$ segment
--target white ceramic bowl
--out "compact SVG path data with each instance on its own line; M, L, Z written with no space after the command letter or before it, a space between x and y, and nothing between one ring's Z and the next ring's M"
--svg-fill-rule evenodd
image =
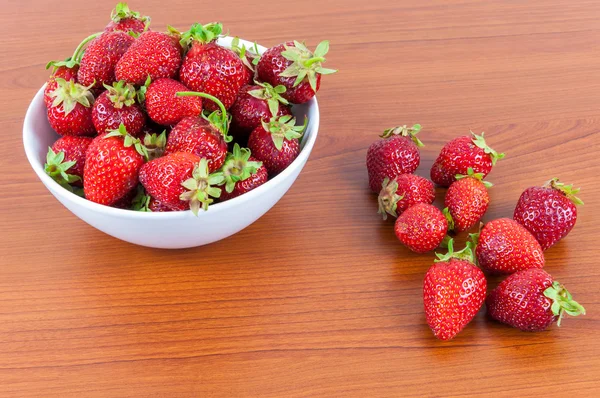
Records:
M43 86L31 102L24 119L23 139L26 155L32 167L44 185L64 206L81 219L92 226L114 237L134 244L157 248L166 248L170 249L194 247L207 244L223 239L236 233L247 227L263 215L280 200L294 182L306 163L315 143L319 126L319 110L316 98L303 105L294 106L293 112L300 121L306 115L310 121L301 141L301 152L292 164L280 174L261 186L241 196L222 203L211 205L207 211L200 211L198 217L194 216L191 211L159 213L147 213L118 209L97 204L77 196L61 187L44 172L45 157L48 149L59 137L49 125L43 100ZM231 38L221 38L220 44L227 46L231 43ZM252 43L242 41L248 48ZM259 46L261 53L267 49Z

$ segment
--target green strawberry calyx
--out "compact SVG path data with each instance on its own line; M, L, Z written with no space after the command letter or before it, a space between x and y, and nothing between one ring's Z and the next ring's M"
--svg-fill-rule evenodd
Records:
M472 141L476 146L484 150L485 153L491 155L492 165L495 165L497 161L502 159L505 157L505 153L498 153L490 147L487 144L484 138L484 132L482 132L480 136L471 131L472 137L473 135Z
M57 107L62 105L65 116L72 112L78 103L85 107L91 107L95 101L94 96L90 89L96 82L92 83L90 86L86 87L71 80L67 82L64 78L56 78L55 80L58 86L58 87L48 95L53 98L52 107Z
M146 98L146 94L149 87L152 82L151 77L152 76L148 75L146 80L143 85L138 88L137 91L137 100L139 104L144 104Z
M459 251L454 252L454 240L450 238L447 242L448 251L446 254L436 253L437 259L433 262L447 262L453 259L465 260L475 264L474 248L472 242L467 242L465 248Z
M141 16L140 12L131 11L129 8L127 3L121 2L116 5L115 9L112 10L111 15L111 20L116 23L118 23L126 19L135 19L141 21L146 24L145 29L146 31L149 26L151 18L148 16Z
M232 141L232 137L228 135L229 127L231 120L231 116L228 114L226 109L221 101L215 97L209 94L200 92L179 92L175 94L180 97L181 96L196 96L208 99L214 102L221 109L211 113L208 115L202 114L202 117L206 120L215 128L222 133L224 140L228 143Z
M562 319L566 314L572 316L585 315L586 313L585 308L573 299L571 294L566 289L563 285L556 281L554 281L551 286L543 291L544 296L552 300L551 309L554 315L558 317L557 325L560 326Z
M160 157L163 155L166 145L167 138L166 135L166 129L163 132L157 135L156 133L146 133L143 140L143 144L146 149L148 153L148 160L152 160Z
M62 150L56 153L49 146L44 168L45 172L55 181L60 185L69 191L74 192L73 186L69 185L81 180L80 176L69 174L66 172L77 163L74 161L65 161L65 154Z
M185 49L190 48L192 44L196 43L203 44L208 44L218 39L221 35L223 31L223 25L220 23L215 22L204 25L198 23L194 23L189 30L181 33L180 45Z
M232 41L231 46L231 50L235 52L240 58L243 64L250 70L254 73L256 65L257 65L260 57L256 42L251 50L245 47L245 45L241 44L239 37L236 36Z
M223 172L209 173L208 160L203 157L198 164L193 168L192 177L183 182L182 186L188 190L180 195L180 200L189 202L190 208L196 217L200 209L207 210L210 204L214 202L214 198L219 198L221 194L221 189L217 187L225 182L225 178Z
M150 157L148 150L144 145L141 140L130 135L127 131L125 125L121 123L118 129L110 131L101 138L105 139L113 137L118 137L123 138L123 143L125 148L134 147L137 152L145 158L146 162Z
M278 151L282 151L284 140L292 140L301 138L308 124L308 118L305 117L303 125L297 126L296 123L296 119L291 115L285 115L280 117L276 116L272 117L269 121L262 120L261 122L264 130L270 133L274 144Z
M448 207L445 207L442 212L446 219L448 224L448 229L449 231L453 231L455 228L455 222L452 216Z
M469 167L466 175L461 174L457 174L455 177L457 181L458 180L466 178L473 178L477 180L482 182L486 188L490 188L494 185L492 183L488 181L484 181L484 174L482 173L475 173L472 167Z
M145 190L141 184L137 188L137 193L133 200L131 209L135 211L146 212L153 212L149 207L151 199L151 196L147 195Z
M381 214L384 220L387 220L388 214L394 217L398 217L397 212L397 203L404 198L404 194L400 195L397 194L398 186L396 179L391 180L386 176L382 184L382 188L379 194L378 199L378 214Z
M262 166L262 162L256 161L250 161L251 151L247 148L241 148L238 143L235 143L232 153L228 153L224 165L222 166L222 170L225 181L225 188L226 192L231 193L234 189L237 182L246 180L257 173L258 169Z
M557 190L564 195L576 205L582 205L585 203L581 199L576 196L580 191L580 188L573 188L573 184L567 185L560 182L558 178L553 178L544 185L545 187L550 188Z
M255 98L267 101L267 102L271 116L277 116L279 112L279 104L289 105L289 101L288 101L280 95L286 92L286 87L282 85L279 85L275 87L267 83L256 82L254 83L262 88L248 91L248 94Z
M104 87L108 90L108 97L112 102L114 107L118 109L134 105L136 102L137 93L135 87L131 84L124 82L126 81L121 80L121 81L116 82L111 86L104 83Z
M304 43L295 41L293 46L284 44L285 50L280 54L291 63L284 71L280 73L280 77L297 77L292 87L297 87L301 82L307 79L313 91L317 92L317 74L324 75L332 74L337 72L337 70L325 68L321 65L326 61L325 56L329 50L329 41L326 40L319 43L314 52L314 53L309 50Z
M417 147L422 147L425 145L417 138L417 134L418 134L422 128L420 124L415 124L411 127L407 127L407 125L399 126L387 129L379 136L385 139L397 135L401 136L408 137L414 142Z

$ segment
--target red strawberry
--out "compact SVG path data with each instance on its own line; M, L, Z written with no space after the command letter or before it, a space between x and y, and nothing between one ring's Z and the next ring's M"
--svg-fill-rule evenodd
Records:
M306 128L308 122L306 118L303 126L296 126L296 119L289 115L286 116L276 117L267 122L263 121L261 125L252 131L248 140L248 146L255 158L262 162L266 168L270 176L277 175L287 168L297 157L300 151L299 140Z
M483 272L475 266L472 250L469 244L462 251L454 253L452 239L448 244L448 254L444 255L437 254L438 258L435 263L426 273L423 289L423 297L427 323L437 338L443 340L449 340L455 337L474 317L482 306L485 299L487 283Z
M148 205L148 209L152 212L168 212L172 211L170 208L164 205L161 202L151 197Z
M134 188L131 190L120 199L109 206L112 207L127 210L132 210L133 208L135 199L137 198L138 188Z
M233 105L242 86L248 82L249 74L240 57L230 49L219 46L215 41L222 31L222 24L209 24L204 26L195 23L188 31L182 34L181 42L190 47L181 66L180 81L192 90L209 94L219 99L224 105L227 110ZM213 111L219 108L214 104L209 102L204 105L207 110Z
M533 235L521 225L511 219L505 218L501 218L487 223L478 234L472 234L471 237L476 245L476 252L478 263L483 270L493 273L505 273L509 274L526 269L533 268L543 268L545 262L542 248Z
M236 143L233 148L233 152L228 154L222 169L225 180L225 190L221 193L220 201L225 201L241 195L252 190L268 181L268 174L267 170L261 163L252 158L250 150L241 147Z
M177 92L186 92L190 89L174 79L162 78L154 81L149 85L145 93L145 104L148 115L154 122L166 126L174 125L178 123L185 117L201 115L202 109L202 98L194 96L188 97L182 97L176 96Z
M49 94L52 99L52 103L48 110L48 119L51 126L58 134L63 135L83 136L88 135L94 135L95 131L92 118L92 105L94 102L94 97L89 88L76 83L72 79L68 82L61 78L54 79L59 86Z
M385 221L388 214L396 217L410 207L418 203L432 204L435 198L435 190L432 182L422 177L412 174L402 174L391 181L386 176L382 184L382 189L378 198L379 208L378 213L382 215Z
M285 90L284 86L273 87L267 83L256 83L256 85L249 85L245 86L241 89L236 101L230 110L232 116L231 133L237 140L244 141L248 139L250 133L256 128L261 125L261 122L270 120L274 116L292 115L292 113L287 100L280 96Z
M487 147L483 132L480 137L471 131L472 136L467 136L459 137L447 143L442 149L431 170L431 178L433 182L441 186L448 187L455 179L456 175L463 175L467 174L468 168L472 168L475 173L482 173L484 178L487 176L497 161L505 157L504 153L499 154L488 146Z
M104 32L92 40L89 44L83 55L78 72L78 82L86 86L90 86L100 89L104 84L111 85L116 81L122 79L115 77L115 71L116 65L129 48L136 40L127 33L119 31L113 32Z
M176 76L181 65L181 47L178 41L178 34L172 31L170 34L152 31L146 31L139 36L115 66L115 75L117 80L123 80L134 85L143 86L149 76L152 81L162 78L172 78Z
M572 185L561 184L558 179L554 178L543 187L532 187L525 190L520 197L514 212L513 218L531 232L541 245L542 249L546 250L563 238L571 231L577 220L577 205L583 205L582 201L575 196L581 189L574 189Z
M392 179L402 174L411 174L415 172L420 163L420 154L418 148L424 146L416 136L421 129L421 125L416 124L409 128L406 125L386 130L381 136L383 139L377 141L370 145L367 154L366 162L369 176L369 184L372 191L376 193L380 192L383 182L386 177Z
M105 31L117 31L141 33L148 29L150 22L150 17L145 16L141 16L139 12L135 12L131 11L126 3L118 3L117 5L111 14L111 22L105 27Z
M519 271L509 276L492 291L486 299L486 305L489 316L496 320L524 331L542 331L549 327L553 322L558 321L558 327L564 315L578 316L585 313L585 308L572 299L571 295L560 283L553 280L552 276L542 269L535 268Z
M140 169L144 163L144 159L148 157L146 150L138 139L134 138L127 133L125 127L122 123L117 130L112 131L107 134L96 137L87 149L83 181L85 196L88 200L105 205L112 205L131 191L138 184L138 176Z
M225 181L222 173L209 174L207 159L199 159L196 155L183 152L176 152L151 161L145 164L140 171L140 181L148 193L163 205L177 211L191 209L196 216L201 206L205 211L212 202L220 196L221 190L216 187Z
M124 124L128 133L133 136L138 136L142 130L146 121L146 117L139 106L136 103L136 90L131 84L127 84L123 81L119 81L112 86L104 85L107 90L99 96L94 104L92 113L94 125L96 130L99 134L118 129L120 124Z
M490 201L487 188L492 186L491 183L483 181L483 173L474 173L473 168L468 168L467 175L456 175L456 181L451 184L445 196L445 206L444 213L448 220L449 230L460 232L465 231L473 227L483 216L487 210Z
M44 90L44 101L47 108L51 107L53 100L51 93L58 88L58 83L56 82L56 78L61 78L68 82L72 81L77 84L77 72L80 65L73 63L72 67L65 65L57 65L58 63L54 62L50 62L46 67L54 66L54 70L52 74L49 78L47 82L46 86ZM69 59L63 63L71 62Z
M48 174L60 183L55 177L58 177L57 172L62 176L64 181L68 181L75 186L82 186L83 173L84 169L86 152L93 139L89 137L63 136L52 145L51 150L53 154L56 154L52 160L50 158L51 152L49 151L45 169ZM78 178L75 182L70 178L65 178L64 171L71 175Z
M301 104L307 102L316 94L320 86L321 75L331 74L338 71L321 66L329 49L329 41L321 41L313 54L304 44L297 41L283 43L269 49L261 56L257 66L257 72L259 79L274 86L283 85L288 90L281 95L292 103Z
M445 237L448 229L448 223L441 211L431 204L419 203L409 208L400 215L396 221L395 226L395 233L399 240L411 250L417 253L424 253L433 250L441 244Z

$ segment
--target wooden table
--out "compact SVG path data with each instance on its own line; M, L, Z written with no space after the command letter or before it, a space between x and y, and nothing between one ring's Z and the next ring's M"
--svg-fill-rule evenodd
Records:
M246 2L140 1L130 5L152 16L155 30L169 23L184 30L193 22L223 21L231 33L270 46L291 38L304 39L313 47L322 38L332 42L328 64L341 72L325 79L319 97L322 115L320 135L310 161L292 189L267 215L238 235L206 247L178 251L152 250L118 241L85 224L60 205L39 182L24 157L21 140L22 119L29 101L48 76L43 67L48 60L66 57L82 38L104 26L114 2L36 1L5 3L0 11L0 46L4 59L0 68L0 116L5 144L1 146L0 201L0 397L161 396L229 397L390 396L593 396L600 388L598 265L600 107L600 3L594 0L516 1L481 2L468 0L408 1L311 0L279 10ZM589 315L565 320L563 327L531 335L487 320L483 311L453 342L437 342L425 323L421 293L423 276L435 256L412 254L395 239L392 222L382 222L376 213L376 199L366 188L365 149L385 127L418 122L424 126L421 174L425 176L443 143L470 130L485 131L491 146L508 154L490 174L492 203L485 221L510 215L522 190L556 176L583 188L579 220L569 238L547 251L547 270L564 283L587 309Z

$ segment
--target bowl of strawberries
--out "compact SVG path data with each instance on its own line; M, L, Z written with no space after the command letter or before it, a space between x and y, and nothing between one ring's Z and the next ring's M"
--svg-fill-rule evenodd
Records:
M258 219L277 203L292 185L305 165L316 141L319 124L319 108L315 95L320 86L321 76L336 71L322 67L329 44L324 40L312 52L302 42L292 41L269 48L233 37L223 36L221 23L195 24L187 31L180 32L169 26L166 32L149 30L149 19L119 3L105 29L84 39L66 61L51 61L52 75L32 100L24 119L23 138L27 158L41 181L64 206L88 224L116 238L139 245L158 248L188 248L215 242L238 232Z

